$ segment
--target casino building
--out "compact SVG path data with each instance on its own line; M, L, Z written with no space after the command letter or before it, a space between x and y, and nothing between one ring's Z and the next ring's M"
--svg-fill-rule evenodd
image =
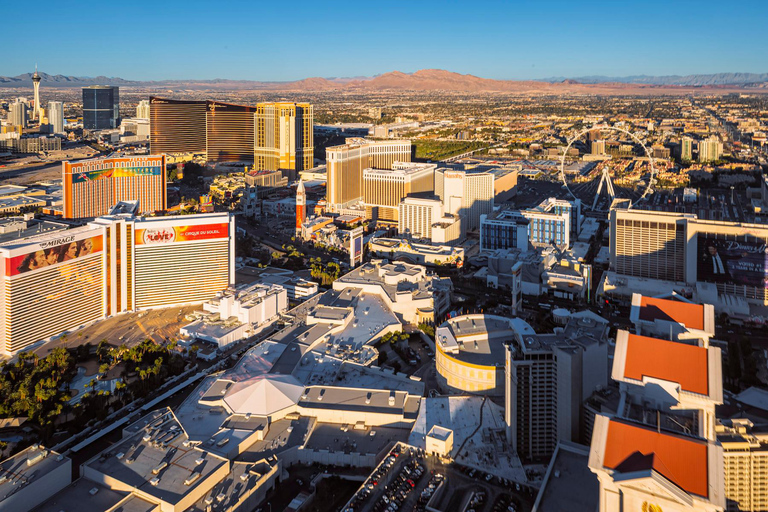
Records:
M659 293L667 291L671 286L676 290L687 288L695 292L700 301L713 305L718 312L745 310L744 315L749 315L748 304L768 305L768 287L766 283L766 259L768 243L768 229L767 225L702 219L692 214L630 209L620 203L610 210L610 271L617 276L613 281L619 284L610 296L630 299L634 290L619 283L623 276L642 279L648 282L660 281L653 286Z
M212 101L185 101L154 97L150 97L150 150L154 153L185 154L205 154L208 161L252 161L254 150L254 123L255 107Z
M255 170L293 169L297 171L313 167L313 110L311 104L286 102L270 103L259 103L256 107L213 101L187 101L150 97L150 148L153 153L184 154L205 154L207 160L214 162L239 161L253 161Z
M156 97L150 97L150 151L156 154L163 153L206 153L206 125L207 107L205 101L191 101L175 100Z
M234 283L234 217L227 213L148 218L124 214L101 216L86 226L30 237L0 245L0 354L12 355L38 342L96 320L122 312L203 302Z
M140 213L151 213L166 209L167 205L165 165L167 164L165 155L138 156L132 155L123 157L87 160L75 162L62 161L63 185L63 217L69 219L95 217L107 214L112 206L122 201L131 201L138 200Z
M252 161L253 157L255 140L254 135L254 115L256 111L255 107L212 101L208 101L206 108L206 154L209 161L223 162L228 161Z
M100 318L104 315L104 235L102 230L88 225L65 231L58 231L0 245L0 297L0 354L11 355L41 340Z

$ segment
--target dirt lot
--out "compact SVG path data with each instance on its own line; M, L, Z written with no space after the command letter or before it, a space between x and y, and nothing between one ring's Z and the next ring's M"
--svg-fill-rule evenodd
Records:
M145 339L150 338L158 342L178 337L178 329L190 322L185 319L186 315L201 308L198 306L185 306L122 314L95 323L82 329L69 333L64 339L63 337L39 347L35 352L38 356L43 357L56 347L61 346L71 348L89 342L93 345L97 345L101 340L105 339L114 346L124 343L130 347L139 343Z
M60 151L51 151L44 157L36 155L26 155L10 158L0 162L0 182L4 184L29 185L42 181L57 180L62 180L62 161L67 160L74 161L90 157L95 157L99 154L93 149L86 145L76 144L68 144Z

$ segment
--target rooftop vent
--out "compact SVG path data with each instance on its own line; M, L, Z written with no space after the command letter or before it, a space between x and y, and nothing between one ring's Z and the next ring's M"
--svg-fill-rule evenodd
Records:
M30 453L27 459L27 466L33 466L41 461L45 458L47 454L46 450L40 450L34 453Z
M198 472L193 472L184 482L184 486L189 486L193 484L196 480L200 478L201 474Z

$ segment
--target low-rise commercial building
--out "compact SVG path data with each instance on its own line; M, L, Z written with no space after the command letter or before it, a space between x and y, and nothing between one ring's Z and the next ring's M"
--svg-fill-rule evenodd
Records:
M441 265L462 267L464 260L464 248L445 245L433 245L411 242L406 239L388 238L373 238L368 245L369 251L377 257L423 265L437 266Z
M427 434L426 439L426 452L429 454L441 457L450 457L453 450L453 431L447 428L438 425L434 425Z
M181 328L180 333L188 338L205 340L216 344L220 348L224 348L250 335L258 328L275 319L288 308L287 291L280 285L269 286L259 283L234 287L218 293L215 298L203 304L203 311L197 320Z
M69 458L54 452L39 445L34 445L23 450L0 463L0 510L11 512L28 512L36 507L71 483L72 479L72 462Z
M239 512L254 510L278 484L281 475L293 464L324 464L372 469L395 442L407 440L421 409L424 383L368 364L377 359L374 345L384 334L402 329L402 325L380 293L349 284L326 292L310 305L292 310L293 322L246 352L231 369L205 378L194 392L175 410L163 409L152 412L123 430L123 439L83 465L81 480L55 495L48 503L70 503L78 486L98 489L111 499L100 509L159 510L163 512L202 511L218 508Z
M449 309L453 287L450 278L442 278L428 274L425 267L401 262L389 263L375 260L364 264L333 282L333 290L349 290L358 289L366 293L378 295L391 310L405 323L417 324L422 322L433 323L437 318L441 318Z

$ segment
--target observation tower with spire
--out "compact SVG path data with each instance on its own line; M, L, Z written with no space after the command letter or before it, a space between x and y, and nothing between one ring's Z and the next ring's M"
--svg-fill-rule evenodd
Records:
M42 118L41 113L40 103L39 88L42 77L39 75L36 64L35 71L32 77L33 84L34 90L34 115L39 122Z

